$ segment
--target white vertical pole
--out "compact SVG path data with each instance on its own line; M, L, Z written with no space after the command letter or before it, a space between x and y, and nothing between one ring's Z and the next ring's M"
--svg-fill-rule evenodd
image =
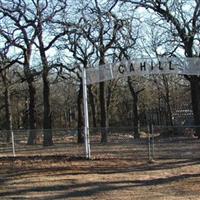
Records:
M82 69L82 78L83 92L83 96L84 112L84 126L85 142L86 158L89 159L90 159L91 155L90 147L89 132L89 122L88 107L87 90L86 75L86 71L84 67Z
M110 63L109 66L111 75L111 79L113 79L113 72L112 65Z
M11 106L10 109L10 130L8 131L11 131L11 138L12 146L13 156L15 157L16 156L15 149L15 142L14 137L13 126L12 122L13 123L12 115Z

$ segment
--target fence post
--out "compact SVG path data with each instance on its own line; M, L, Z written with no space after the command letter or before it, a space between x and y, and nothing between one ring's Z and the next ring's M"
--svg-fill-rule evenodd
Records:
M15 158L16 155L15 150L15 146L14 133L12 129L11 131L11 135L12 145L12 149L13 155Z

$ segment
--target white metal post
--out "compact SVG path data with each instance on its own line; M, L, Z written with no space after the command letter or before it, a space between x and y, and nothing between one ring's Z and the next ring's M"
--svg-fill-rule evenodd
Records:
M12 125L13 121L12 116L12 112L10 109L10 124L11 138L12 146L13 156L15 157L16 156L15 147L14 133L13 128L13 123Z
M82 78L83 92L83 96L84 112L84 126L85 142L86 158L89 159L90 159L91 155L90 145L89 134L89 120L88 107L87 90L86 73L86 71L84 67L82 69Z

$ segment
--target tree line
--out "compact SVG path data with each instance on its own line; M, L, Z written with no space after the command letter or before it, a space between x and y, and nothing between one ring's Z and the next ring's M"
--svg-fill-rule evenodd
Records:
M51 130L56 127L74 128L78 129L78 142L84 142L83 132L82 78L81 74L82 68L94 67L127 59L150 57L174 56L179 57L199 57L200 9L200 3L196 0L187 1L181 0L175 1L147 0L114 0L108 1L90 0L0 0L0 44L1 102L0 108L1 129L23 128L30 129L27 144L36 144L36 128L43 128L43 146L53 145L53 136ZM135 137L139 137L139 125L147 123L148 119L158 117L154 121L168 125L173 125L173 109L182 104L186 107L192 109L195 124L200 125L200 79L198 75L172 76L159 75L161 76L137 77L132 77L110 81L88 86L89 104L92 127L101 127L101 142L107 142L107 129L111 126L133 126ZM9 133L6 140L10 140Z

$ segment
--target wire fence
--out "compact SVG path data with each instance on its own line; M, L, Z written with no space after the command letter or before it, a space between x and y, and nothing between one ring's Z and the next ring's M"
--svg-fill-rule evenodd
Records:
M91 158L101 158L108 159L112 158L121 159L131 159L143 161L149 160L172 159L200 159L200 141L198 137L200 126L150 126L148 127L141 127L139 132L140 138L136 138L134 131L135 131L134 127L113 127L105 129L99 128L90 128L90 133ZM43 146L44 134L44 130L39 129L37 130L13 130L13 139L12 136L11 131L0 131L0 157L9 156L35 156L62 155L70 157L85 157L85 143L78 143L78 130L54 129L45 131L53 136L53 145L49 146ZM36 135L35 144L29 146L28 143L30 133ZM102 142L102 135L106 133L106 141Z
M199 138L200 130L200 126L154 126L153 128L153 132L151 140L152 157L156 160L165 159L199 159L200 157L200 142Z
M40 129L36 129L38 130L13 130L14 140L14 145L12 142L11 136L11 131L3 130L5 131L0 131L0 155L3 156L13 156L13 152L15 152L16 156L33 156L44 155L42 156L49 155L58 155L62 154L68 156L84 156L84 144L78 144L77 141L77 131L75 130L55 129L49 130L45 130L46 134L52 134L53 141L53 145L48 146L44 146L43 144L44 136L44 130ZM33 145L28 145L28 141L30 136L30 133L34 135L35 135L35 140ZM14 146L14 151L13 149Z
M144 127L140 128L140 139L136 139L135 136L134 131L134 127L113 127L105 129L99 128L90 128L90 135L91 151L92 157L97 157L109 159L110 158L117 158L141 160L147 160L148 158L148 127ZM106 141L107 142L102 142L102 136L105 132L107 136Z

